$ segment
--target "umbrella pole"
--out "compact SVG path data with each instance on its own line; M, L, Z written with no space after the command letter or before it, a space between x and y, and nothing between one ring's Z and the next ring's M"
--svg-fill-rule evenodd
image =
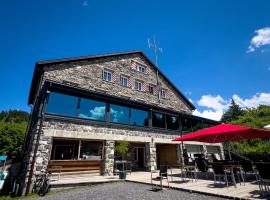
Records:
M227 141L225 142L224 142L226 150L228 151L229 160L232 160L230 148L229 142Z

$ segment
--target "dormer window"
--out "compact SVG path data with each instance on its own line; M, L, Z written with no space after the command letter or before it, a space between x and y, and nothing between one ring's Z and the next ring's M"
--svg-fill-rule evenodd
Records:
M108 81L111 82L112 80L112 73L110 71L106 70L104 70L103 73L103 79L104 81Z
M136 71L140 72L145 73L145 67L141 65L137 64L136 67Z

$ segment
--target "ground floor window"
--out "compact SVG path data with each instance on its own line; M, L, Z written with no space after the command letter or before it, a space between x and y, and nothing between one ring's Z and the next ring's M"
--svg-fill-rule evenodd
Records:
M101 141L88 141L74 140L70 140L54 139L53 144L51 156L51 160L100 160L102 159L103 147L103 142Z
M103 145L102 142L90 141L83 141L81 142L80 155L80 159L85 160L101 160L102 158Z

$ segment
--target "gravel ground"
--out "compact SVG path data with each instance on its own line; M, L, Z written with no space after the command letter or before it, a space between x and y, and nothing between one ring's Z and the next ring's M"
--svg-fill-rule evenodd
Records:
M126 182L118 182L116 183L109 183L79 188L72 190L65 191L48 194L44 197L37 198L40 200L85 200L83 199L108 200L132 199L141 200L161 200L174 199L181 200L179 199L190 200L225 200L222 198L216 197L199 194L186 192L172 189L170 190L166 189L162 191L152 191L150 185L146 185L142 184Z

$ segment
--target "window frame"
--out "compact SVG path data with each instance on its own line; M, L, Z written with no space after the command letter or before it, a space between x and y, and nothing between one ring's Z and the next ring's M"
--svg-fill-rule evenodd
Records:
M135 80L134 88L136 91L141 91L139 92L144 91L142 90L143 86L143 81L137 80ZM140 83L140 90L139 89L138 87L137 89L137 85L139 85L136 83Z
M124 87L129 87L129 77L125 75L120 75L120 85ZM123 80L126 79L126 85L123 84L122 80Z
M148 90L149 88L149 93L152 95L154 95L154 88L155 86L151 84L149 84ZM152 92L151 92L150 88L152 88Z
M142 65L137 63L136 66L136 71L140 72L141 73L145 73L146 71L146 67Z
M112 71L107 69L103 69L102 78L103 81L112 82L113 78L112 79L113 73ZM107 76L108 80L105 78L105 73L107 73L106 78ZM108 78L109 76L108 75L110 74L110 81L109 78Z
M163 88L161 88L160 92L160 96L163 98L167 98L167 89Z

